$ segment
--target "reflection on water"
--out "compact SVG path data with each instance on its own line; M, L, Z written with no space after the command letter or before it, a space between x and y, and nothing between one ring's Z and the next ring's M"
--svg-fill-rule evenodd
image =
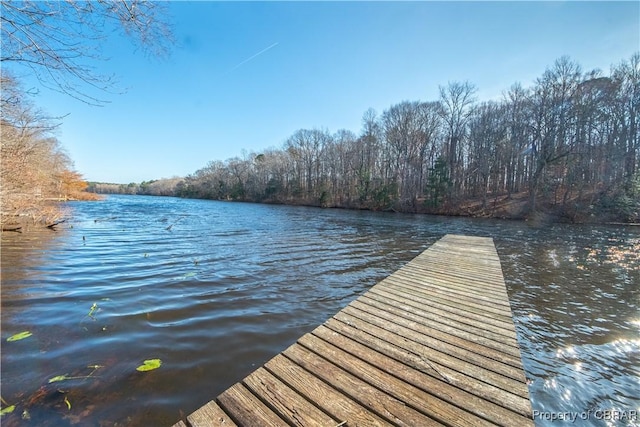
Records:
M507 249L497 248L503 259L503 268L510 291L525 369L530 380L530 391L533 408L543 414L571 413L578 417L578 421L590 425L640 425L640 329L637 321L640 313L640 234L632 227L623 228L607 227L565 227L557 238L548 237L527 247L524 252L507 254ZM559 422L537 418L537 425L553 425Z
M58 232L2 233L2 398L17 409L2 419L3 425L170 425L209 400L342 308L347 303L447 233L493 236L501 259L510 296L534 409L541 414L592 411L590 425L638 425L638 419L612 420L610 415L640 411L640 231L638 227L568 226L529 227L526 223L231 203L165 198L113 196L103 203L80 202L72 204L75 219ZM152 357L163 361L160 369L143 373L134 368ZM6 342L7 336L28 329L34 336L20 341ZM556 425L541 415L535 420L538 425ZM69 379L49 383L50 379L63 375Z

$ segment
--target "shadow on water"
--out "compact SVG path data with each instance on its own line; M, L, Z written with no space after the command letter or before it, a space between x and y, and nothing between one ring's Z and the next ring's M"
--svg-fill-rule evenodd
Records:
M71 203L75 217L58 232L2 234L2 388L3 408L15 404L14 413L3 416L2 425L170 425L208 401L345 306L363 292L448 233L493 236L500 255L513 310L534 410L550 412L639 409L640 303L640 229L629 227L546 225L497 221L147 197L113 196L102 202ZM135 370L145 359L162 359L161 368L144 373ZM19 341L7 342L7 337L26 330L34 335ZM57 375L73 378L51 383ZM608 425L607 420L592 420L595 425ZM539 417L538 425L553 424Z

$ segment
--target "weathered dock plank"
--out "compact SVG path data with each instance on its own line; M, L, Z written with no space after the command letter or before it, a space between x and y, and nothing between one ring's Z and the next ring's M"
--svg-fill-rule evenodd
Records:
M235 427L236 425L231 419L219 406L215 401L211 401L206 404L187 417L187 422L189 426L196 427ZM179 427L185 426L183 425Z
M207 426L440 426L533 426L531 406L510 307L497 251L491 238L447 235L393 274L380 282L333 317L264 365L174 426L202 427Z

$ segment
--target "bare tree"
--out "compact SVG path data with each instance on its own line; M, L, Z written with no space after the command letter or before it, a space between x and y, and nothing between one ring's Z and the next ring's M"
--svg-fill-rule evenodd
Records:
M328 173L329 186L330 192L326 194L330 195L333 202L337 201L341 204L349 203L355 196L357 184L356 165L358 157L356 141L358 137L351 131L342 129L335 132L331 139L331 143L325 148L323 158L325 164L324 168ZM324 201L329 201L327 196Z
M520 82L512 85L504 95L504 99L503 103L506 107L507 143L501 153L501 168L504 168L504 182L505 190L510 198L512 193L518 192L526 185L528 165L527 161L530 157L525 155L530 144L529 120L530 121L529 113L530 101L529 90L522 87Z
M440 100L442 107L442 115L447 127L447 151L446 156L451 176L452 188L454 192L460 192L462 183L462 160L464 153L463 146L467 133L467 125L472 113L471 107L475 101L474 95L476 91L475 86L468 82L450 82L446 87L440 86Z
M106 91L114 89L114 76L98 72L96 60L106 60L101 48L105 41L117 29L132 39L144 52L162 55L167 54L172 41L172 33L165 14L166 4L140 0L54 1L26 1L16 2L1 0L0 5L1 39L2 47L0 58L3 67L12 64L25 67L36 76L43 86L69 95L84 102L99 105L105 102L93 94L95 89Z
M417 199L423 195L425 183L425 174L427 167L435 161L435 156L441 129L440 105L436 102L425 103L421 102L404 102L394 105L384 112L382 118L385 140L390 154L389 158L391 166L394 172L392 181L398 184L401 209L418 210Z
M442 148L442 129L443 125L440 113L442 107L438 101L420 103L420 116L421 126L419 160L420 168L420 174L416 192L423 192L425 185L425 174L427 167L435 165L436 156Z
M383 179L383 168L381 164L381 156L379 144L382 139L382 128L379 122L376 111L370 107L363 115L362 122L362 128L360 136L357 142L357 160L355 165L357 178L357 191L360 204L367 203L370 199L374 190L375 178L379 180Z
M620 144L624 147L625 155L625 185L628 189L638 173L638 163L640 160L638 153L640 150L640 51L631 56L628 61L623 61L613 69L613 80L619 85L618 98L617 120L620 127L621 139Z
M315 197L317 189L315 185L319 182L321 164L320 159L321 153L326 144L331 141L331 136L326 130L312 129L299 129L286 141L285 145L288 151L293 154L300 163L298 170L300 179L300 184L304 190L304 197Z
M573 115L575 111L574 106L574 97L581 79L582 73L579 65L565 56L555 61L554 66L546 70L542 77L538 79L534 92L532 101L534 119L533 129L532 153L535 165L532 169L529 182L530 210L536 211L538 192L542 184L546 182L550 186L543 186L547 192L556 189L564 169L548 170L551 166L556 164L571 154L577 142L572 131L572 127L575 123Z
M53 133L58 124L46 116L21 95L22 91L17 81L4 70L1 74L1 81L3 92L1 107L2 111L0 118L0 156L2 160L0 167L2 222L28 217L35 221L49 221L60 213L55 209L46 209L46 198L61 197L62 176L73 167L72 163Z
M469 186L473 191L473 195L482 194L482 207L486 210L491 184L491 178L495 183L497 172L496 167L500 156L496 153L505 147L507 128L504 122L506 116L501 105L494 102L484 102L474 108L474 114L469 124L469 171L468 176Z

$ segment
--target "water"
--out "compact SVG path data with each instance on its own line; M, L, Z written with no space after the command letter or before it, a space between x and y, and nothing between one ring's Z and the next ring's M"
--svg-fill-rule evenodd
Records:
M2 419L3 425L76 426L168 426L208 401L328 318L381 279L397 269L447 233L493 236L503 265L537 425L558 425L549 416L562 413L590 416L587 425L639 425L640 403L640 227L545 225L518 222L439 217L131 196L112 196L103 202L72 202L73 219L56 232L2 233L2 398L17 409ZM147 373L135 370L145 359L161 358L163 366ZM6 337L27 330L34 335L21 341L7 342ZM50 383L50 379L63 375L72 379Z

